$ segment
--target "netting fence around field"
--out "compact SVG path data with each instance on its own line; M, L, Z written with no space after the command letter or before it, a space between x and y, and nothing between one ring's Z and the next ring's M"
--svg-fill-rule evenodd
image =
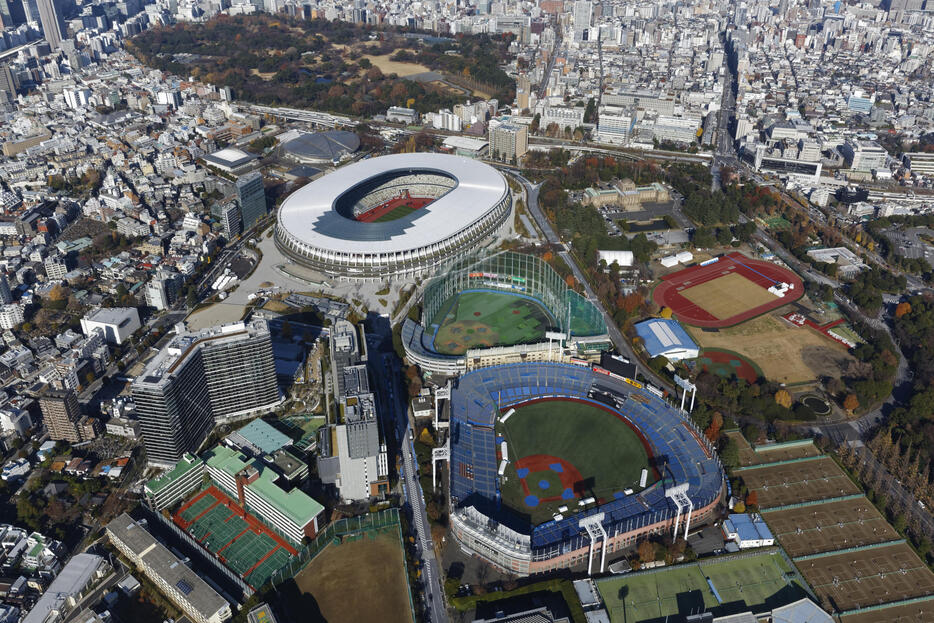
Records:
M561 331L578 337L602 335L608 332L602 315L592 303L569 288L564 280L547 262L536 256L508 251L504 251L483 257L476 255L454 262L427 285L424 294L422 324L428 331L432 325L440 323L448 309L452 297L466 290L486 290L530 297L541 303L555 318Z
M297 574L331 543L336 539L355 538L369 533L388 532L397 534L401 541L401 523L398 508L390 508L384 510L359 516L344 518L333 522L310 543L300 550L297 555L291 557L287 564L276 571L271 577L271 581L276 587Z

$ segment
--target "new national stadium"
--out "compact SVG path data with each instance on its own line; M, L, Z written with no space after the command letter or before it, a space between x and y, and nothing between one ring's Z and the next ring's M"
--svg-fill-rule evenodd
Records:
M463 547L507 572L523 576L564 568L586 568L588 573L605 570L609 556L648 536L668 532L681 536L714 516L726 489L725 476L715 450L682 411L663 400L658 391L590 364L521 363L489 367L470 372L458 378L450 394L450 492L452 533Z
M564 280L547 262L536 256L507 251L487 255L478 253L448 264L424 289L421 323L406 318L401 330L402 341L408 360L433 373L455 375L470 370L497 364L524 361L562 361L598 354L611 347L602 313L588 300L567 286Z
M289 196L279 209L275 238L281 252L300 265L339 279L380 280L393 276L412 277L426 273L438 266L482 247L495 236L511 212L511 195L505 178L491 166L466 158L440 154L416 153L391 155L363 160L339 169L304 186Z

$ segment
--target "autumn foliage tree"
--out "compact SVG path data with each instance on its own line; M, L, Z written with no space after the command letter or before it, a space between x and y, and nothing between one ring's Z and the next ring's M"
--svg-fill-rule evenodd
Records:
M638 544L637 552L640 560L643 563L655 561L655 547L649 540L644 540Z
M859 407L859 403L858 399L856 395L851 393L847 395L843 402L843 406L847 411L852 412Z
M718 412L714 412L709 425L704 432L705 436L712 442L716 442L719 438L723 423L722 415Z
M780 389L775 393L774 398L775 402L781 406L785 407L786 409L791 407L792 403L792 398L790 394L786 389Z
M895 318L901 318L907 314L911 312L911 304L906 301L900 303L896 306L895 313Z

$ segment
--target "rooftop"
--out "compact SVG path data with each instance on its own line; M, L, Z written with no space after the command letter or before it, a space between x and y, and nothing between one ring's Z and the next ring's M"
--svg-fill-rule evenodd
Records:
M237 442L245 442L253 446L264 454L271 454L283 447L291 444L292 440L262 419L256 419L232 434L227 438L236 445L244 445Z
M235 478L239 472L250 466L258 470L259 478L246 486L296 524L302 527L324 510L323 506L305 493L297 489L287 492L280 488L275 482L278 476L273 470L258 461L250 461L239 451L223 446L217 446L208 453L207 465L225 472Z
M147 482L146 487L149 493L155 494L181 479L193 470L203 467L203 462L192 454L186 452L172 469L155 478Z
M89 583L104 561L100 556L87 553L80 553L71 558L32 609L21 622L24 623L44 623L53 610L62 611L67 607L65 603L68 597L76 595L82 591Z
M639 336L643 340L646 350L653 356L663 353L673 348L698 349L696 344L676 320L660 318L654 318L636 324L635 328Z

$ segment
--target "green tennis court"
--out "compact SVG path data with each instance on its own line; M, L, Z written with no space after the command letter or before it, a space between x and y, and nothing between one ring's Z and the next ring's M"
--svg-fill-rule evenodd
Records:
M451 298L441 309L433 321L433 325L440 325L434 337L434 347L439 353L457 355L465 353L468 349L521 344L543 341L546 331L555 325L555 321L543 306L529 298L512 294L489 291L468 291Z
M579 401L558 399L534 402L519 406L505 423L497 422L496 432L507 444L508 464L500 486L503 503L517 512L528 515L535 525L550 520L560 506L577 507L578 499L594 496L602 503L623 496L626 489L637 489L642 469L649 467L649 457L639 436L623 421L615 415L595 405Z
M805 596L802 579L786 562L779 552L774 550L757 554L720 558L708 563L694 563L657 570L651 570L598 581L597 586L607 607L612 623L637 623L651 621L664 621L665 617L692 612L709 611L719 616L745 610L760 612L795 601ZM719 602L708 582L708 577L719 595Z

